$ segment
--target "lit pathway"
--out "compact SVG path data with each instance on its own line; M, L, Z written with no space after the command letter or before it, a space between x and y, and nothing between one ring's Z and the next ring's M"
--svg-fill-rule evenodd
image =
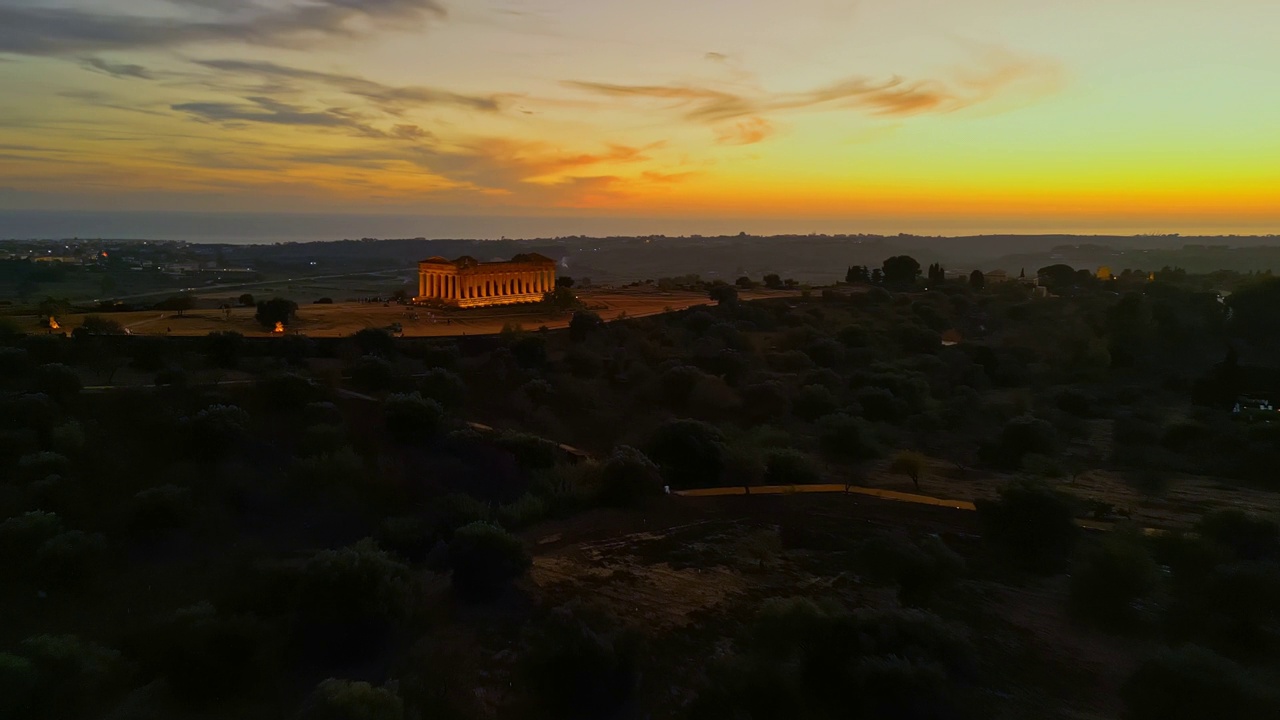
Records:
M976 507L973 502L965 500L947 499L883 489L835 484L810 484L812 485L751 486L748 491L743 487L722 487L672 491L672 495L684 497L708 497L757 495L819 494L824 493L853 494L909 503L969 511L975 511ZM1077 518L1075 524L1087 529L1107 531L1116 528L1116 523ZM1142 528L1145 535L1160 535L1167 531L1156 528Z

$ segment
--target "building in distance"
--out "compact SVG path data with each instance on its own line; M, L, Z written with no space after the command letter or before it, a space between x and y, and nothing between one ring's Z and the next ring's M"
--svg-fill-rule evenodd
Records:
M556 265L554 260L535 253L515 255L510 261L481 263L472 257L464 256L451 261L441 257L433 257L419 262L419 289L414 303L440 305L461 308L483 307L538 302L555 287Z

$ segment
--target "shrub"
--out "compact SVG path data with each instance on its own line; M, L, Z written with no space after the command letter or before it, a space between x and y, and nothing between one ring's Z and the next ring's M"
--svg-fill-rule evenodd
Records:
M522 657L526 672L541 703L550 716L561 718L593 718L608 717L629 699L637 681L638 637L622 628L616 619L574 603L554 609L546 622L540 623L527 639L527 648Z
M879 422L898 422L907 414L907 406L901 401L889 390L877 387L863 387L857 391L855 398L862 410L862 414L867 420Z
M249 616L220 616L208 602L180 611L149 629L138 651L150 672L164 677L179 699L188 704L199 705L214 702L240 700L267 685L276 671L270 645L272 629L267 623Z
M661 473L656 465L640 451L628 446L618 446L604 463L601 469L601 499L606 503L617 506L629 506L646 497L661 495L663 490Z
M195 513L195 507L190 489L173 485L166 485L142 491L135 495L131 524L132 531L139 536L152 536L164 531L184 527L190 523Z
M1001 460L1010 467L1018 467L1024 455L1033 454L1052 456L1057 453L1058 445L1057 433L1049 422L1032 416L1023 416L1009 421L1004 427L999 438L999 451Z
M22 348L0 347L0 375L7 377L16 377L24 374L31 368L31 362L28 351Z
M17 474L20 479L27 482L43 479L51 475L65 475L72 465L68 458L58 453L43 451L22 456L18 461Z
M766 382L748 386L742 390L741 395L746 411L751 419L757 422L765 422L774 421L785 416L791 412L791 399L783 385L777 382Z
M466 398L466 386L460 377L454 373L442 368L432 368L417 380L417 387L424 398L432 399L447 409L457 409L464 405Z
M319 552L307 561L301 570L297 584L298 617L303 625L302 635L307 641L321 643L321 650L328 650L340 658L346 653L357 653L375 643L393 624L407 617L414 606L417 588L411 569L380 549L372 539L365 539L347 548Z
M328 488L350 487L356 485L365 478L365 464L363 458L349 446L340 446L333 450L309 457L296 457L289 468L289 475L291 479L306 486Z
M877 450L869 429L863 421L844 413L837 413L822 417L817 422L817 431L819 446L830 457L846 461L857 461L875 457Z
M725 447L723 435L714 427L702 422L691 420L672 420L659 427L650 438L645 452L659 467L666 482L675 488L686 488L719 483L723 472Z
M294 373L275 373L259 379L255 383L255 390L267 403L276 408L288 410L299 410L318 399L320 388L310 379Z
M476 599L485 599L501 594L517 579L528 571L532 563L529 553L522 541L499 527L485 522L476 522L457 529L449 546L449 556L454 587L465 597Z
M130 669L117 651L82 639L74 635L40 635L25 639L19 652L29 661L34 672L35 684L31 706L39 713L36 717L65 718L82 716L93 710L98 710L123 689Z
M61 534L64 528L61 518L52 512L34 511L6 519L0 526L0 567L0 572L13 571L24 572L31 566L37 550L47 541Z
M503 527L513 531L520 530L538 523L547 516L548 511L547 502L535 494L527 493L514 502L498 507L495 513L497 520Z
M1272 559L1280 557L1280 524L1269 518L1261 517L1236 509L1226 509L1213 512L1203 517L1195 527L1201 536L1225 546L1239 559L1246 560Z
M383 410L387 430L391 437L402 443L418 443L434 438L442 431L444 423L444 410L436 401L422 398L417 392L410 394L394 394L386 398L383 404Z
M792 402L792 411L795 416L805 420L812 421L822 416L835 412L839 407L839 401L829 389L820 385L806 385L799 390Z
M555 442L533 435L523 433L506 431L500 434L493 442L496 446L512 454L521 468L530 471L550 469L556 464L559 448Z
M822 478L818 468L809 456L796 450L783 448L769 451L764 458L766 470L764 481L770 485L804 485L819 484Z
M1274 691L1248 675L1244 668L1205 649L1194 646L1186 646L1177 650L1166 650L1144 662L1124 684L1121 694L1126 706L1126 719L1131 720L1201 720L1208 717L1217 720L1253 720L1257 718L1280 716L1280 704Z
M230 405L213 405L188 418L184 418L183 423L190 446L195 453L203 457L216 457L227 451L230 447L248 436L250 420L248 413L238 407Z
M403 701L393 687L376 688L368 683L330 678L320 683L307 699L298 715L298 720L405 720L405 710Z
M1069 498L1036 481L1017 480L1000 489L998 501L980 500L976 503L985 536L1002 546L1014 561L1024 569L1040 573L1051 574L1061 570L1079 538L1080 531L1074 520L1073 503Z
M57 535L44 542L37 551L35 557L35 566L41 579L57 587L67 589L80 589L101 570L102 561L106 553L106 540L101 534L91 534L76 530L72 530Z
M34 698L37 689L38 679L34 665L26 658L12 654L0 653L0 717L13 718L34 717Z
M204 352L207 359L211 364L221 368L234 368L238 365L240 355L244 345L244 338L240 333L230 331L226 332L212 332L207 335L204 344Z
M1142 616L1136 604L1153 590L1159 578L1157 565L1141 542L1141 537L1131 537L1119 530L1109 537L1087 548L1073 564L1072 568L1069 601L1073 614L1108 629L1121 630L1131 629Z
M366 328L356 332L352 337L355 343L359 347L362 354L387 358L395 357L396 352L394 340L391 334L386 330L378 328Z
M83 386L79 377L72 368L65 365L53 363L39 366L36 371L36 387L38 391L61 403L66 404L78 396Z
M953 551L938 537L930 536L916 543L904 538L877 535L863 542L857 550L857 556L872 577L897 583L899 600L905 605L919 605L950 586L963 574L965 567L963 559Z
M394 371L390 362L379 356L367 355L358 359L350 369L351 382L357 387L370 392L383 391L390 388L394 380Z
M86 439L83 427L77 421L69 421L55 428L52 432L50 438L50 445L59 453L69 456L78 454L84 447Z

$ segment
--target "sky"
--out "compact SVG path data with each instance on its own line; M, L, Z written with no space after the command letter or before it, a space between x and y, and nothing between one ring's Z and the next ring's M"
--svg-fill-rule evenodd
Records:
M593 0L0 0L0 210L157 211L354 214L465 217L662 218L665 225L723 218L750 232L756 224L854 232L922 231L1280 233L1280 101L1274 82L1280 63L1280 4L1270 0L1082 0L1060 3L1019 0L651 0L645 3Z

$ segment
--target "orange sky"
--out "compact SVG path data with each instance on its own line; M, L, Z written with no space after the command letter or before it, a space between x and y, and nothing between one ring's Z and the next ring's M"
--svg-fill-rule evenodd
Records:
M848 231L951 227L967 229L1280 232L1280 97L1269 91L1280 63L1280 4L1258 0L1032 3L1009 0L796 0L784 6L726 0L656 0L639 6L606 0L363 0L0 0L0 209L104 209L451 214L617 215L702 218L786 218L840 221Z

